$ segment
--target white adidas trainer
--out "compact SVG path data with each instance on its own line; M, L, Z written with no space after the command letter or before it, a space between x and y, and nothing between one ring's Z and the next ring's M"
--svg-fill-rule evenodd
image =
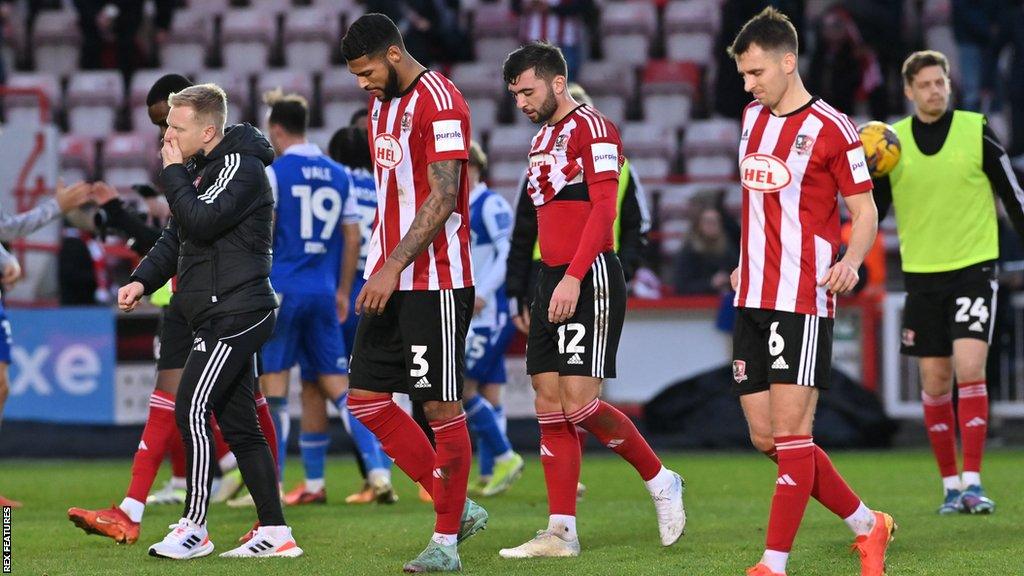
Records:
M250 540L234 549L219 555L225 558L260 558L283 557L297 557L303 555L303 550L297 546L296 542L292 536L290 527L266 527L260 526Z
M208 555L214 551L214 545L210 540L205 526L200 526L185 518L181 518L177 523L169 526L172 531L161 541L149 547L149 555L157 557L179 560L202 557Z
M515 559L547 557L575 557L580 555L580 546L578 538L568 539L552 530L540 530L534 538L519 546L514 548L500 549L499 554L502 558Z

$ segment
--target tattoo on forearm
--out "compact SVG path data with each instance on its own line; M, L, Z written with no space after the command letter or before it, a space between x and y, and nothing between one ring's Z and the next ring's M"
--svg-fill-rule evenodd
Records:
M419 256L434 239L456 207L461 179L462 161L454 160L430 163L428 178L432 190L418 211L408 231L393 251L390 257L398 262L403 270Z

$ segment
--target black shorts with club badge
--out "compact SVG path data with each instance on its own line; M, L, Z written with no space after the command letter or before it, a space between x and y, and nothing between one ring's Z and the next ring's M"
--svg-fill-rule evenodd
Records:
M598 378L614 378L616 354L624 320L626 304L626 286L620 262L612 250L599 255L581 282L579 298L574 315L562 323L554 324L548 320L548 308L553 291L564 276L568 266L551 267L541 264L536 293L531 309L526 356L528 375L555 372L562 376L586 376Z
M991 344L998 284L996 279L997 269L995 262L987 261L949 272L927 273L904 273L907 295L904 308L901 341L901 354L917 357L948 357L952 355L952 342L964 338L981 340Z
M792 384L827 389L830 381L832 346L833 318L764 309L738 308L733 339L733 391L737 396L769 390L771 384Z
M462 397L467 329L473 314L475 290L471 287L462 289L394 291L381 316L364 312L359 318L349 368L350 388L387 393L406 393L415 401L460 401Z

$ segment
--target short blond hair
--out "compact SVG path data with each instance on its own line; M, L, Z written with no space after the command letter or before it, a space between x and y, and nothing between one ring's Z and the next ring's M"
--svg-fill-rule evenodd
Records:
M191 86L175 93L171 93L167 100L170 107L189 107L193 109L197 120L206 121L218 128L219 132L223 133L227 118L227 97L225 91L216 84L208 83Z
M488 166L488 158L481 146L477 141L471 139L469 153L469 164L478 168L481 173L486 173Z

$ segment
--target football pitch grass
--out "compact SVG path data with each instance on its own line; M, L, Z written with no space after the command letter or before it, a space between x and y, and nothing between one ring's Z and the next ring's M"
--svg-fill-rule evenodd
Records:
M234 547L236 538L251 526L255 510L212 506L209 525L216 548L213 556L182 562L148 557L147 546L161 539L182 511L179 506L152 506L147 509L140 540L133 546L120 546L105 538L87 535L66 520L66 509L71 506L95 508L119 502L128 480L130 461L0 461L0 493L23 501L26 507L14 511L12 522L12 574L39 575L334 575L395 574L424 547L432 531L432 508L418 501L413 485L396 469L395 479L401 501L393 506L347 506L342 500L358 483L357 471L348 457L332 456L327 466L329 505L285 508L286 517L306 555L297 559L221 559L215 555ZM671 453L664 461L687 479L687 533L673 548L660 547L652 502L631 466L592 448L585 456L582 478L589 490L577 509L582 555L577 559L503 560L497 554L500 548L518 545L547 525L543 472L536 458L528 459L524 477L504 496L479 500L490 512L489 528L466 542L460 550L466 574L581 575L628 575L739 576L760 557L775 471L768 459L749 453ZM928 451L836 452L834 463L871 507L892 513L900 527L889 553L889 575L1024 575L1024 504L1020 501L1024 464L1024 451L1004 449L987 453L983 475L988 493L999 504L996 515L939 517L940 487L933 459ZM844 524L812 500L792 552L789 575L859 575L859 561L848 549L853 537ZM289 459L287 489L302 475L300 459Z

